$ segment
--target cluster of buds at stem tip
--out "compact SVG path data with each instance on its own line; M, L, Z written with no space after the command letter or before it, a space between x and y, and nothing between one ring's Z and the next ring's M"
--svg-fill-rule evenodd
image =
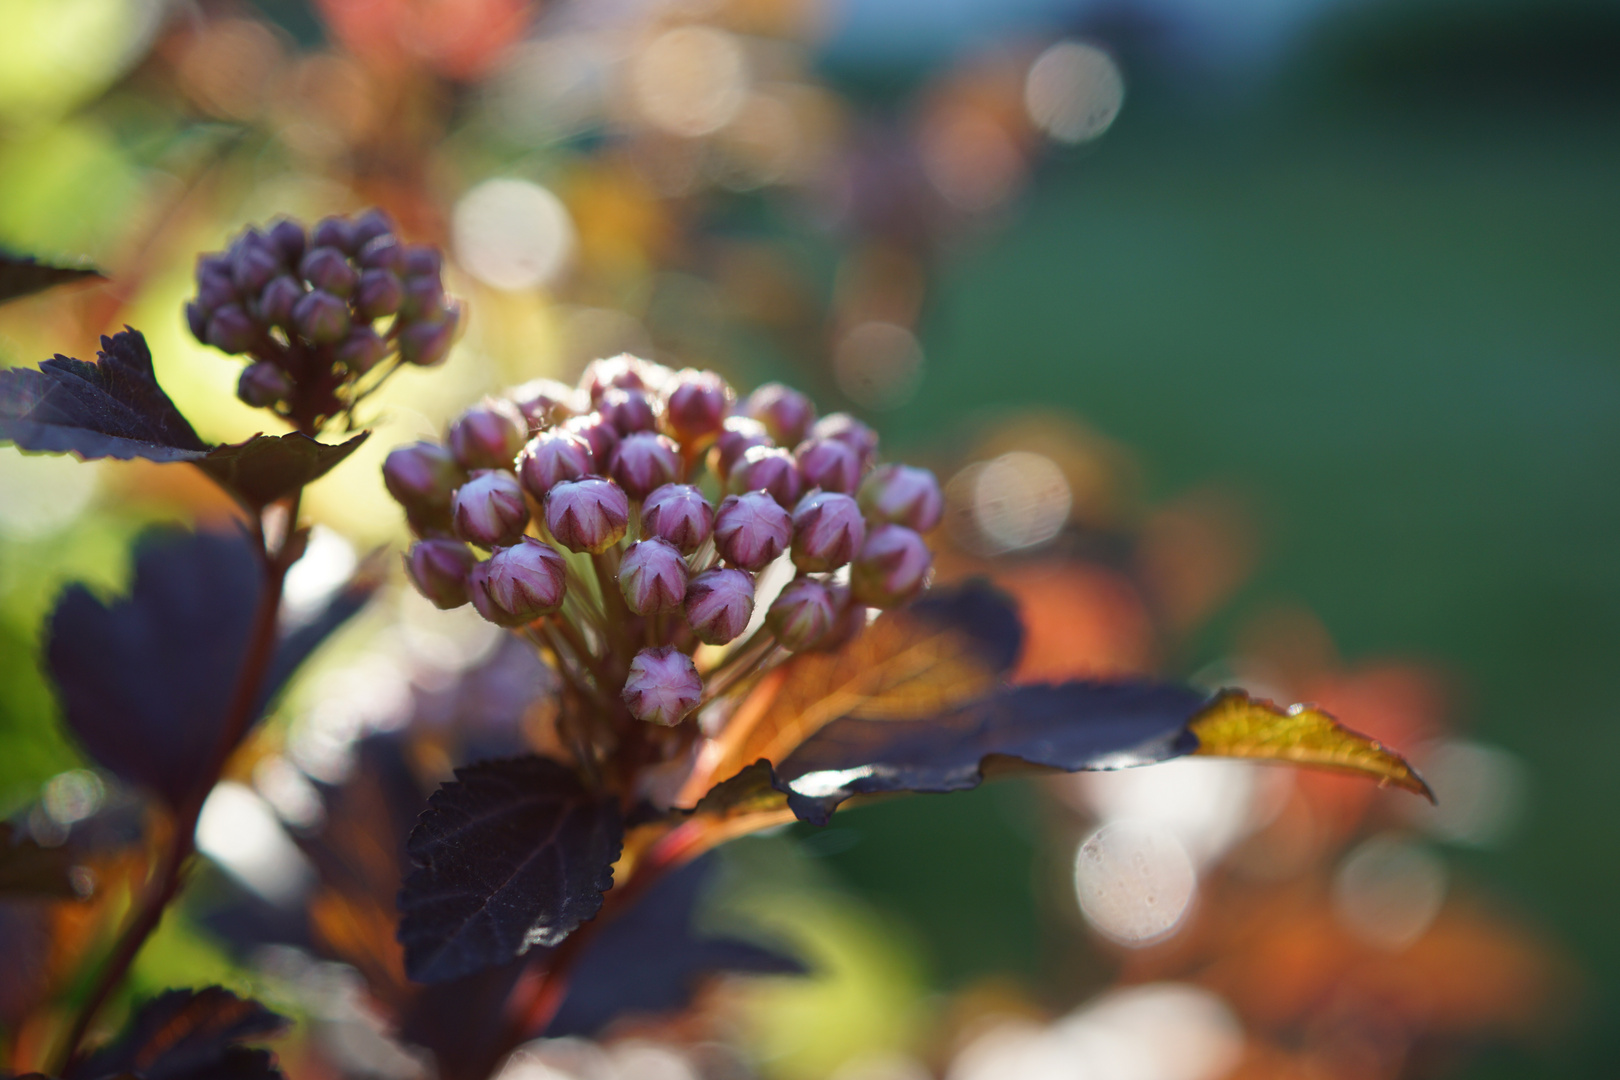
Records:
M470 603L490 623L521 630L549 650L592 716L619 709L624 722L679 725L707 700L709 674L730 668L745 675L795 652L838 648L863 631L872 609L901 605L926 587L933 559L923 535L940 523L942 498L932 473L901 464L877 464L878 436L862 422L843 413L819 417L808 397L773 383L740 400L719 375L621 356L591 363L577 387L540 379L481 401L449 423L443 442L418 442L394 450L384 463L384 480L418 538L404 560L411 583L439 608ZM787 583L756 612L758 577L774 564L786 568ZM343 275L324 266L332 283Z
M460 308L445 296L438 253L432 248L402 244L389 217L375 208L356 217L328 216L310 229L285 218L262 230L249 227L224 251L201 255L196 265L196 296L185 305L188 326L200 342L250 359L238 385L238 397L251 406L271 409L308 431L351 408L402 363L430 367L446 357L460 319Z

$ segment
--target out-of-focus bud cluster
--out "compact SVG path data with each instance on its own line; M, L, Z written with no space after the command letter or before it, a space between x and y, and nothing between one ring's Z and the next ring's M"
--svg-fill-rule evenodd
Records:
M238 396L251 406L272 409L308 433L349 409L400 364L434 366L447 356L461 311L444 293L437 250L401 243L388 216L375 208L354 218L335 216L322 219L311 229L284 218L264 230L248 228L225 251L201 255L196 268L197 295L185 307L189 329L199 341L251 360L239 381ZM374 371L382 373L363 383L362 379Z
M520 629L573 666L601 699L621 702L629 716L658 725L676 725L705 702L707 668L841 646L865 628L869 609L902 605L925 587L933 560L922 534L939 524L943 500L931 472L897 464L876 465L877 436L865 423L841 413L819 418L804 394L774 383L741 401L714 372L679 370L625 355L591 363L576 388L541 379L475 404L450 424L443 443L420 442L395 449L384 462L384 481L419 538L405 558L409 578L422 594L441 608L471 603L486 620ZM739 641L754 620L759 575L780 560L794 576L769 603L758 635ZM735 644L728 653L699 652L699 647Z

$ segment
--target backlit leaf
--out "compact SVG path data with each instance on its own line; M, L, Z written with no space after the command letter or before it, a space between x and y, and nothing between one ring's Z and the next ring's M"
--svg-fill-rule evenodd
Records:
M298 431L277 436L256 435L242 443L216 447L195 464L248 505L257 508L270 504L321 477L346 458L369 437L370 432L363 432L340 444L324 444Z
M457 771L457 779L436 792L411 835L406 849L415 866L400 895L401 920L399 931L408 975L420 982L440 982L507 962L535 946L554 946L600 909L623 838L623 822L616 800L588 791L568 767L546 758L528 757L477 764Z
M147 1080L263 1080L281 1076L269 1051L239 1046L243 1040L273 1035L285 1027L288 1021L256 1002L216 986L197 990L172 990L146 1003L136 1013L123 1033L110 1045L68 1072L64 1080L89 1080L131 1074Z
M1434 799L1430 787L1403 757L1370 738L1348 729L1325 712L1300 704L1285 710L1266 700L1252 698L1240 690L1223 691L1192 720L1189 729L1198 741L1196 754L1273 761L1362 775Z
M33 258L0 251L0 304L60 285L92 277L101 277L100 271L86 267L62 267L42 263Z

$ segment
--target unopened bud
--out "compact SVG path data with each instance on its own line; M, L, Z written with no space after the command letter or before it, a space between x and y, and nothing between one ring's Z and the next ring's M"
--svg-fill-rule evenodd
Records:
M838 585L828 585L835 611L833 623L828 632L819 639L813 648L819 651L832 651L853 640L867 627L868 606L855 600L847 587Z
M557 610L561 605L566 592L566 564L563 556L550 545L531 537L524 536L516 544L496 550L474 582L472 598L484 618L503 626L521 625Z
M529 519L529 512L520 486L513 473L496 469L476 471L470 480L456 491L452 501L452 524L455 534L464 540L484 548L491 548L513 544L522 536Z
M716 513L714 539L718 551L729 563L750 571L762 570L787 547L792 531L790 515L769 495L761 490L725 497Z
M400 314L404 319L426 322L432 321L445 309L445 296L441 279L436 274L405 275L402 279L402 297L399 309Z
M385 485L390 494L404 508L411 523L420 529L448 526L453 497L458 487L466 481L466 474L446 447L434 442L420 441L389 452L382 468Z
M822 418L813 425L810 431L810 437L835 440L850 446L860 457L863 468L870 466L875 459L878 443L878 436L872 428L847 413L834 413Z
M773 602L766 615L766 625L781 644L794 652L814 648L831 629L836 615L834 600L826 585L811 578L799 578L788 584Z
M580 392L554 379L538 378L507 391L507 397L514 402L525 417L532 431L560 424L583 411Z
M593 360L586 367L580 379L580 388L585 391L594 406L608 389L614 388L644 390L650 389L643 375L643 369L646 362L630 354L626 353L610 358Z
M404 247L402 254L402 274L406 276L440 278L442 271L442 257L436 248L426 245L412 245Z
M745 412L762 423L777 444L787 447L793 447L803 440L816 420L816 407L804 394L783 384L774 382L758 386L747 400Z
M824 572L833 570L849 562L860 549L865 537L865 524L856 501L848 495L830 492L813 491L799 502L793 513L792 561L799 569L809 572Z
M873 607L886 608L895 606L917 594L925 586L932 563L931 552L919 534L903 525L883 524L871 530L851 567L850 588L856 600Z
M288 274L282 274L271 280L260 294L257 304L257 315L262 323L287 329L293 327L293 311L305 292L304 287L297 279Z
M628 676L621 695L632 715L643 721L668 726L675 726L696 707L702 699L703 683L690 657L672 646L642 649L631 662Z
M395 225L391 217L380 208L372 207L355 219L353 229L355 250L362 250L375 239L392 234L395 230Z
M755 600L753 577L745 571L733 568L715 568L693 577L688 584L684 606L687 620L695 636L702 642L713 645L723 645L733 640L745 630L752 616Z
M387 345L381 336L369 325L359 325L351 329L349 334L334 352L334 358L354 375L363 375L374 367L387 352Z
M633 389L611 388L600 396L596 410L615 427L620 434L626 436L639 432L650 432L656 430L657 418L651 402L642 391Z
M254 408L267 408L285 400L293 390L292 382L285 371L269 361L258 361L248 365L240 376L237 393L240 400Z
M351 254L358 250L357 238L354 223L345 217L334 215L320 220L311 231L309 243L311 247L332 247L344 254Z
M863 512L871 521L903 525L919 532L926 532L938 525L943 513L943 498L937 481L932 471L895 463L881 465L868 476L859 489L858 501Z
M456 459L467 469L486 468L511 469L526 440L526 425L515 405L505 399L487 398L468 409L449 425L447 442Z
M240 295L249 296L256 294L274 277L286 271L278 252L263 236L249 229L233 246L231 252L231 274L234 285Z
M247 351L257 343L262 331L241 306L235 303L229 303L215 309L209 318L206 334L206 342L228 353L239 353Z
M184 308L188 327L193 336L200 342L207 343L207 329L210 312L197 301L189 301Z
M317 345L334 344L344 339L350 328L350 317L348 308L343 300L331 294L317 290L304 294L293 307L293 322L298 334L306 340Z
M393 234L373 238L362 247L357 256L357 260L362 268L367 269L385 270L397 276L404 272L406 264L406 249Z
M347 256L333 247L313 247L303 257L299 267L301 275L313 288L346 298L354 289L357 279L357 275Z
M355 306L362 318L374 320L395 314L400 308L403 298L403 287L398 277L389 271L380 269L367 269L360 274L354 299Z
M796 503L802 489L800 474L792 456L788 451L775 447L758 446L749 449L731 471L727 484L731 492L765 491L784 508L792 508Z
M547 530L563 545L576 552L600 553L618 542L627 530L629 504L625 491L610 480L592 475L575 480L559 482L545 495L544 508Z
M408 577L418 591L438 608L450 610L468 602L467 578L477 562L476 556L465 544L451 539L434 538L417 541L403 558Z
M238 296L235 284L231 279L228 266L223 272L211 264L207 267L199 270L197 277L198 291L197 302L209 313L223 305L237 302Z
M637 615L647 615L678 610L684 601L688 582L688 567L680 552L671 544L661 539L654 538L640 541L631 545L622 558L619 571L619 583L628 608Z
M733 416L725 419L710 455L710 468L724 484L728 482L730 474L736 464L749 449L758 446L771 446L772 441L763 424L749 417Z
M449 309L434 320L411 323L398 334L397 343L401 358L404 362L421 367L431 367L443 361L449 353L460 312Z
M539 433L526 444L517 459L518 476L525 490L538 501L559 482L581 478L594 470L590 446L579 436L561 429L554 429Z
M825 491L852 494L856 491L863 469L863 462L855 450L847 444L836 440L820 438L810 438L800 443L793 454L804 484L807 488L818 487Z
M297 266L307 246L307 236L302 226L289 219L283 218L276 221L267 231L267 239L287 266Z
M679 453L673 441L664 436L646 432L637 432L624 438L612 455L610 470L612 476L633 499L642 500L655 489L678 479L681 468Z
M705 447L720 433L726 413L735 396L730 387L714 372L685 369L677 373L668 391L664 420L666 428L680 441L692 448L693 454Z
M605 472L620 441L620 437L613 425L595 411L569 419L562 424L563 429L584 439L590 447L595 465L594 471Z
M696 488L686 484L666 484L651 492L645 499L642 511L641 526L643 534L668 541L684 554L690 554L712 536L715 511Z

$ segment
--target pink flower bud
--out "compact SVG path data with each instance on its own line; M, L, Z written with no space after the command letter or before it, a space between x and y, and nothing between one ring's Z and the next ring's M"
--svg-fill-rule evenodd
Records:
M537 435L524 447L517 460L518 475L525 490L536 500L542 500L547 492L560 481L576 479L591 473L594 467L591 449L582 437L561 429L552 429Z
M369 269L385 270L398 276L404 273L406 268L406 248L393 234L373 238L363 246L357 256L357 260L362 268Z
M810 432L811 437L838 441L850 446L860 457L863 467L869 467L875 459L878 443L878 435L868 426L846 413L834 413L822 418L813 425Z
M231 274L233 282L239 294L245 296L256 294L275 276L286 271L278 252L264 237L250 229L233 245L231 252Z
M623 537L627 527L629 503L625 492L610 480L592 475L575 480L559 482L548 491L543 502L547 528L558 541L573 551L599 553L614 545Z
M799 502L793 513L792 560L799 569L809 572L824 572L833 570L849 562L860 549L865 537L865 524L855 500L847 495L830 492L812 491Z
M354 242L356 250L364 250L365 246L380 237L391 235L395 230L393 219L383 210L373 207L360 215L354 222Z
M400 314L403 319L427 322L433 321L445 308L445 296L441 279L435 274L418 274L402 276L402 298L400 306Z
M802 441L816 420L816 407L804 394L783 384L774 382L761 385L751 394L746 403L745 412L762 423L776 444L792 448Z
M702 697L703 683L690 657L672 646L642 649L631 662L628 676L621 695L633 716L641 720L666 726L675 726L698 705Z
M347 258L342 252L330 247L313 247L304 255L299 265L299 273L312 287L338 296L347 297L353 290L357 281L357 274Z
M645 499L642 511L641 527L644 534L668 541L684 554L690 554L712 536L714 521L714 509L695 487L681 484L666 484L651 492Z
M585 369L579 385L588 395L594 407L608 389L615 388L640 390L650 395L658 392L673 373L663 365L625 353L614 357L592 361Z
M838 585L828 585L835 611L833 623L827 632L813 647L818 651L830 651L841 647L854 639L866 628L868 607L854 600L849 588Z
M188 326L194 338L203 343L207 344L207 328L210 312L199 301L189 301L184 308Z
M355 306L362 318L374 320L392 315L399 311L404 297L403 285L398 277L390 271L382 269L367 269L360 274L354 300Z
M306 340L317 345L334 344L344 339L350 329L350 312L343 300L331 294L317 290L305 294L295 304L293 310L293 322L297 333Z
M640 541L630 546L620 563L619 583L628 607L637 615L648 615L680 609L685 596L688 582L688 568L684 559L673 545L663 540L654 538Z
M249 350L259 339L261 330L238 303L229 303L215 309L208 321L206 333L206 342L228 353L240 353Z
M521 625L557 610L561 605L566 592L566 564L563 556L550 545L531 537L524 536L515 545L497 549L485 565L485 570L473 581L472 598L484 618L503 626Z
M523 449L527 435L527 426L520 412L511 402L497 398L487 398L462 413L449 427L447 441L451 451L459 462L468 469L511 469L519 451Z
M612 455L610 470L612 476L633 499L642 500L655 489L678 479L681 471L679 452L673 441L664 436L646 432L637 432L624 438Z
M605 473L621 438L613 425L595 411L566 420L562 426L564 430L577 435L585 440L591 448L594 464L594 471Z
M794 652L814 648L833 626L836 610L833 597L825 583L809 578L798 578L786 586L771 605L766 616L766 624L782 645Z
M539 378L508 390L505 395L516 404L527 420L531 431L559 424L584 411L581 394L575 389L555 380Z
M516 543L523 533L529 519L529 513L522 491L514 474L503 470L487 469L474 472L471 479L457 490L452 501L452 525L455 535L468 542L487 549Z
M766 491L784 508L790 508L796 504L802 489L802 484L798 469L791 454L785 450L774 447L757 446L748 449L731 471L727 485L730 492Z
M718 568L706 571L692 578L687 587L685 601L685 614L695 636L705 644L719 645L732 641L745 630L752 616L755 599L754 581L748 572L732 568Z
M282 218L273 223L267 234L267 239L286 265L291 266L297 265L307 247L307 238L304 228L293 220Z
M728 385L714 372L685 369L676 375L669 389L665 411L665 426L678 440L694 448L702 449L720 433L727 410L735 396Z
M320 220L312 229L309 242L311 247L320 247L325 246L335 248L346 255L357 250L355 224L345 217L334 215Z
M443 312L437 317L428 321L416 322L406 326L398 335L397 344L400 357L404 362L421 367L431 367L443 361L448 355L459 318L459 310L452 309Z
M238 396L244 403L257 408L267 408L284 400L292 393L293 385L286 372L272 362L259 361L250 364L244 369L238 384Z
M454 493L467 480L465 472L446 448L434 442L421 441L394 449L387 456L382 469L385 486L394 499L401 504L413 526L420 528L448 527Z
M895 463L881 465L868 476L859 489L858 501L864 514L874 522L899 524L920 532L926 532L938 525L943 513L943 498L934 474L928 470Z
M258 297L253 314L265 326L291 327L293 320L292 313L298 301L304 294L304 287L290 275L283 274L274 278L267 284Z
M439 279L442 273L442 257L436 248L426 245L412 245L403 247L401 275L411 277Z
M787 547L792 531L791 520L787 512L765 491L755 491L725 497L716 514L714 537L716 548L727 561L745 570L756 571L763 569Z
M817 487L830 492L853 494L858 486L863 468L862 460L853 448L846 444L832 439L810 438L799 444L794 454L804 485L808 488Z
M211 313L222 305L236 302L238 298L237 290L230 276L228 264L223 271L211 265L199 268L197 276L198 291L197 302L206 312Z
M639 432L651 432L657 428L657 418L651 402L642 391L633 389L610 388L601 395L597 404L597 411L614 426L621 435L626 436Z
M771 446L772 442L763 424L749 417L733 416L725 419L710 456L710 466L722 483L728 482L730 474L736 464L748 450L756 446Z
M893 607L916 595L925 585L932 562L931 553L921 536L907 527L883 523L870 531L851 568L850 587L855 600L868 605L883 608Z
M458 607L468 602L467 578L477 561L472 551L464 544L454 540L436 538L416 541L404 558L406 572L416 589L441 610Z
M362 324L352 328L347 336L334 352L334 358L354 375L362 375L373 368L387 352L387 345L380 335L369 325Z

